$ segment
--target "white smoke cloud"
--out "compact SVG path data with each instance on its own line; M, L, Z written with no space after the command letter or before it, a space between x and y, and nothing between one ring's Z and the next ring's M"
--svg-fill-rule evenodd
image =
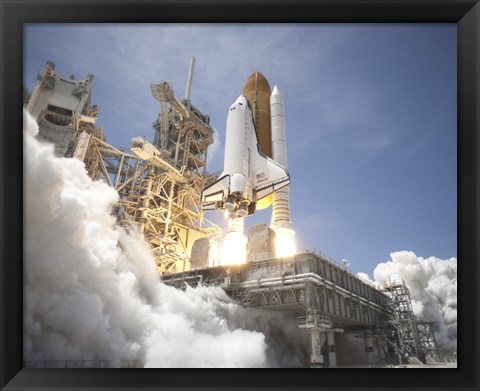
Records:
M110 214L112 205L118 200L118 194L105 183L92 181L88 176L83 163L78 160L54 157L52 145L40 142L35 137L39 128L25 111L24 116L24 150L25 156L24 203L24 360L108 360L118 367L122 360L137 360L146 367L261 367L267 365L265 337L262 333L236 328L232 320L240 308L219 288L189 288L183 292L160 283L151 253L139 234L129 233L115 225L115 217Z
M292 367L304 367L309 358L309 334L297 326L297 314L287 312L267 309L247 308L243 308L240 310L236 310L233 316L229 317L237 327L256 330L265 334L267 345L267 359L269 367L279 368Z
M394 280L403 279L410 292L413 310L420 320L437 322L434 328L437 344L441 349L456 351L457 341L457 258L442 260L435 257L424 258L418 257L414 252L401 251L390 254L392 260L385 263L380 263L374 270L375 282L381 286L386 283L389 279Z

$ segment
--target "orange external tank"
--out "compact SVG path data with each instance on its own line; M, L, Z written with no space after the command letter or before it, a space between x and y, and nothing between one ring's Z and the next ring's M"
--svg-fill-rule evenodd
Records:
M253 111L254 122L257 130L258 140L262 152L268 157L272 157L271 140L271 127L270 104L271 89L269 83L263 74L259 72L255 72L250 75L245 84L242 92L249 102Z
M270 102L271 89L268 81L262 73L258 72L253 72L248 78L244 86L242 94L246 97L249 102L253 112L253 119L256 127L258 140L261 151L263 154L271 158L272 154L271 127ZM274 197L271 195L265 197L257 202L256 209L264 209L271 205Z

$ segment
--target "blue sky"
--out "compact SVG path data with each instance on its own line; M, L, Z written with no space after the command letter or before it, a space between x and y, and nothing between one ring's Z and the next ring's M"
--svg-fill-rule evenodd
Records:
M389 260L391 252L409 250L424 258L432 256L444 259L457 256L456 28L456 24L413 24L395 25L373 24L278 24L274 25L240 24L92 25L28 25L25 29L24 62L24 84L31 91L36 83L36 76L48 60L54 61L58 74L82 79L89 73L94 74L92 103L100 106L99 125L103 127L108 143L118 147L129 147L131 137L144 136L153 141L152 123L158 118L159 104L151 95L149 84L164 80L172 81L177 96L184 97L190 57L197 57L191 97L194 105L211 117L211 125L216 129L216 143L210 151L208 171L222 170L226 119L228 108L240 94L247 77L254 71L263 72L272 86L277 85L284 97L289 169L292 181L291 196L292 219L299 249L316 249L336 260L348 259L354 272L364 272L370 275L377 264ZM270 222L271 208L246 218L246 226ZM216 221L215 212L209 212L206 217Z

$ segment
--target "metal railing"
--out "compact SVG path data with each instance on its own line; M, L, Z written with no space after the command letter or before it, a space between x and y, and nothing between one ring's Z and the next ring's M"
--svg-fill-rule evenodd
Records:
M24 368L141 368L144 366L137 360L38 360L34 361L24 361Z
M325 315L309 315L305 316L301 316L297 318L297 326L300 328L313 328L330 329L333 324L329 317Z

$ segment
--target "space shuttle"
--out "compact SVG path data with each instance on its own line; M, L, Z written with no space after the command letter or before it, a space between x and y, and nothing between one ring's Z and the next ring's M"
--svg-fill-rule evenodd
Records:
M286 168L282 165L266 155L259 144L259 133L254 118L254 114L249 101L243 93L230 107L227 119L224 162L224 167L223 171L215 182L204 189L202 193L201 198L204 210L226 210L231 218L245 217L254 213L260 203L273 193L290 184L290 177ZM271 143L271 137L267 140Z

